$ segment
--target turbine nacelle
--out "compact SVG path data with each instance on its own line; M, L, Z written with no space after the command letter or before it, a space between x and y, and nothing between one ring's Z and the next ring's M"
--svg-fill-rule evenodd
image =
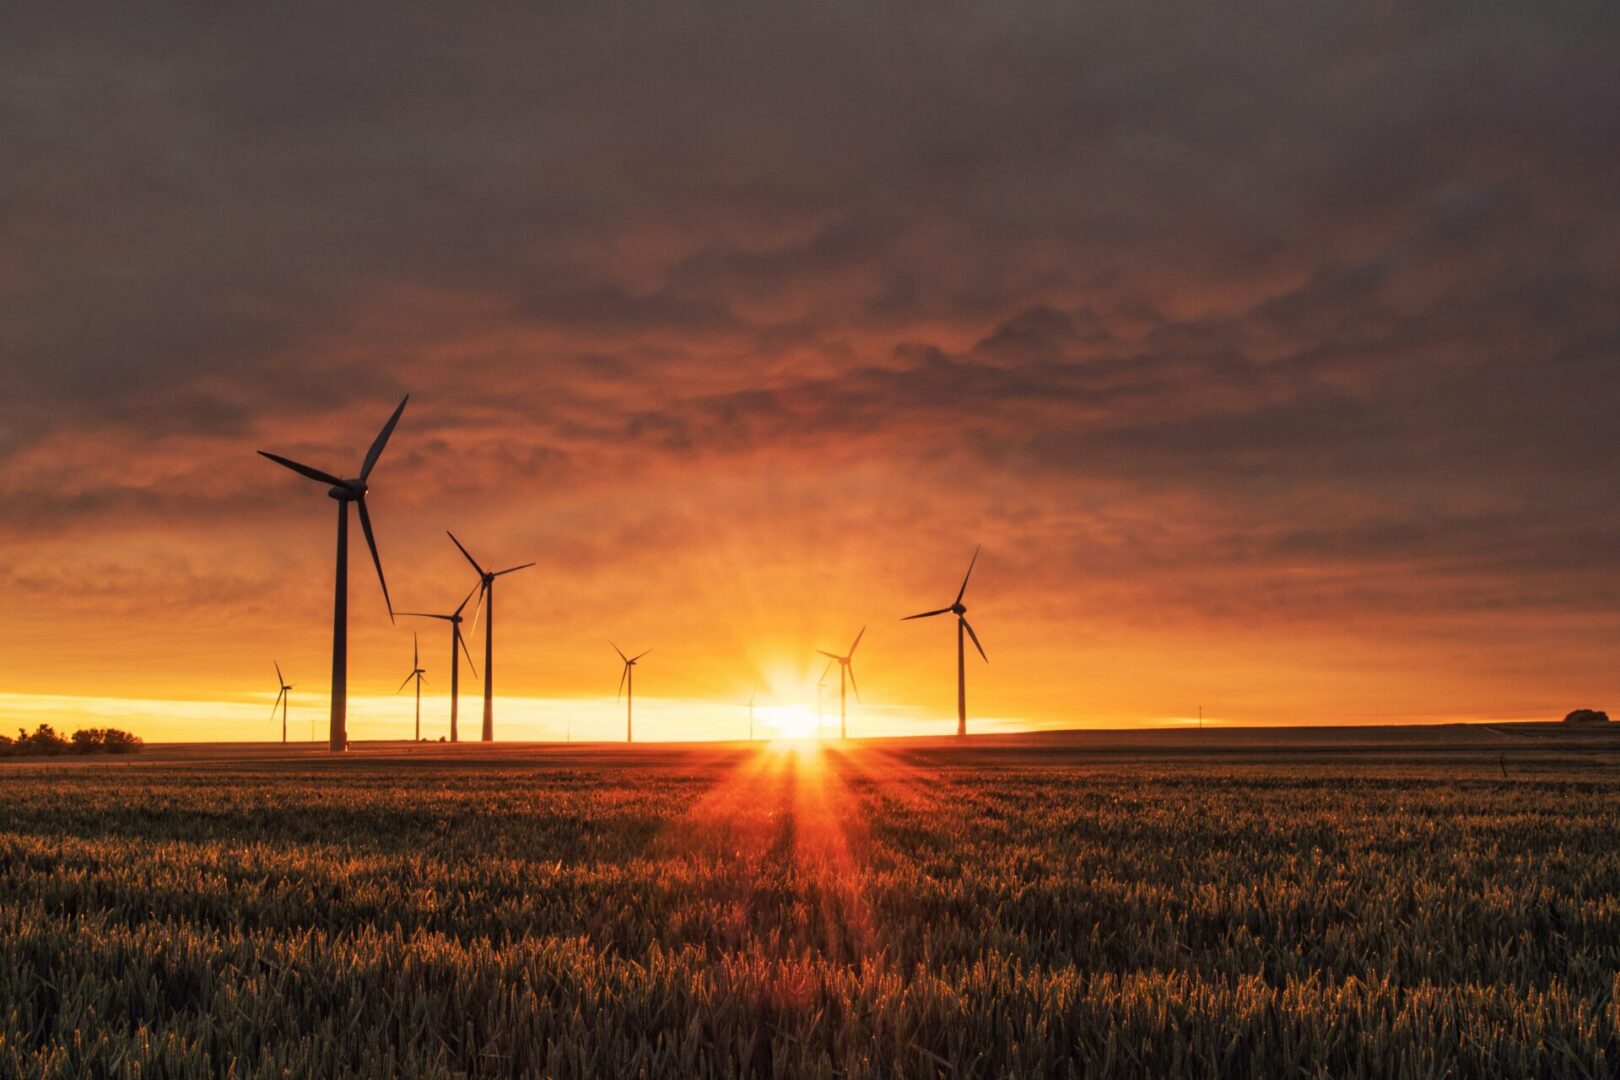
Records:
M368 485L362 480L357 478L345 480L329 489L328 496L334 499L342 501L356 501L364 498L368 491Z
M952 605L948 610L959 617L965 615L966 609L965 605L959 602Z

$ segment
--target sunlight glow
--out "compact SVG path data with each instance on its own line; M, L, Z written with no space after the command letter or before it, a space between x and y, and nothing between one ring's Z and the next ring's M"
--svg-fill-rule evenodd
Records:
M811 707L796 705L764 707L758 710L760 718L767 726L776 730L778 738L800 740L816 738L819 734L817 716Z

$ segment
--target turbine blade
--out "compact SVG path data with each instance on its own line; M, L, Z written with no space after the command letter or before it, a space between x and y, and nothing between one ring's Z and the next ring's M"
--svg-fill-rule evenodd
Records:
M416 617L423 617L449 621L453 620L453 616L441 614L410 611L397 611L396 615Z
M468 602L472 600L473 594L479 590L479 584L475 584L461 603L457 607L454 611L453 615L460 615Z
M833 667L836 662L836 657L834 660L829 662L821 678L821 683L824 683Z
M259 454L287 468L311 479L336 486L341 486L344 482L340 479L327 473L309 466L303 465L290 459L264 451L258 451Z
M536 562L531 562L494 572L496 577L512 573L516 571L534 566Z
M847 655L852 657L855 650L863 636L866 628L863 626L851 646Z
M618 690L616 693L616 701L621 700L624 687L630 669L627 661L622 668L621 679Z
M278 686L285 685L285 679L279 667L279 662L273 660L277 676Z
M861 700L860 694L854 673L852 665L845 665L848 672L851 684L858 702Z
M484 595L487 590L487 584L480 577L480 584L475 587L478 591L479 595L472 622L469 633L475 635L482 608L484 601Z
M364 498L362 497L356 500L361 525L376 568L389 613L391 624L395 621L394 614L378 552L371 523Z
M282 701L286 694L285 688L278 693L278 695L272 707L272 719L274 719L276 713L280 706Z
M413 631L413 667L419 667L419 656L418 637L415 631Z
M407 393L377 436L367 454L359 476L362 481L366 480L379 458L409 399Z
M962 624L966 629L976 648L977 648L985 662L989 661L970 623L963 617Z
M960 604L965 593L966 588L980 549L977 545L975 551L955 602Z
M462 634L458 626L455 630L457 640L466 656L470 669L474 678L478 678L472 655L467 645L465 637Z
M408 674L396 692L396 695L402 691L411 681L416 676L414 671L409 676Z
M481 578L485 572L467 550L454 535L447 530L447 534L456 546L480 575Z
M815 651L821 655L831 658L834 661L838 661L843 658L828 651L819 649Z
M931 611L905 617L900 621L906 621L950 613L952 609L949 607Z
M613 642L609 639L610 644L618 654L625 663L629 663L629 658Z
M654 650L650 648L632 658L630 662L634 663Z

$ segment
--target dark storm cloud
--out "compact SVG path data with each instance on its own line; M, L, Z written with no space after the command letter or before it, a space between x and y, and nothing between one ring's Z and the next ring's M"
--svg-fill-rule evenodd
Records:
M193 481L224 506L248 502L187 455L291 422L318 452L339 418L368 416L408 386L419 391L420 468L455 459L425 490L521 477L557 490L632 459L650 477L729 460L865 453L907 464L951 455L1040 489L1049 506L1103 483L1141 500L1177 492L1232 508L1226 535L1205 538L1186 558L1377 559L1405 543L1483 573L1470 527L1491 522L1513 569L1604 560L1618 487L1608 403L1618 400L1620 176L1620 34L1612 4L1444 4L1401 8L1033 3L947 6L498 6L475 13L423 5L73 9L46 5L0 17L0 494L34 531L85 518L201 514ZM113 464L52 476L70 436L105 441ZM1276 515L1311 514L1337 540L1265 525Z

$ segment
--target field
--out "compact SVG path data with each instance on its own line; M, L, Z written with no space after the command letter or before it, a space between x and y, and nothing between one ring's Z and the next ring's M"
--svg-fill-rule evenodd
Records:
M364 747L335 761L309 747L154 747L133 760L12 763L0 768L0 1076L602 1076L1607 1076L1620 1067L1620 738L1527 725L1387 730L1104 734L833 747Z

